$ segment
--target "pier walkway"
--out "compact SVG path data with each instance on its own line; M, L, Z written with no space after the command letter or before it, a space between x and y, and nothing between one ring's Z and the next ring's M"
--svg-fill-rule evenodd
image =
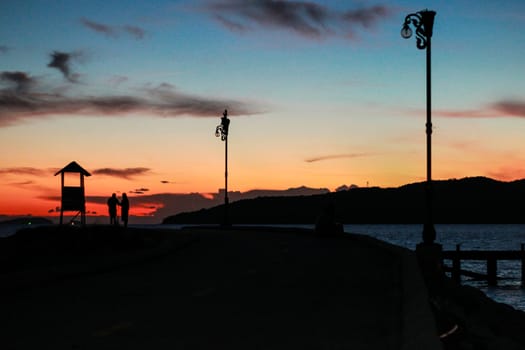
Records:
M266 228L233 229L190 228L173 232L171 252L141 263L116 265L94 273L85 273L21 289L2 297L2 349L30 349L41 348L64 349L345 349L441 349L423 282L416 264L414 253L367 237L355 235L321 238L308 233Z

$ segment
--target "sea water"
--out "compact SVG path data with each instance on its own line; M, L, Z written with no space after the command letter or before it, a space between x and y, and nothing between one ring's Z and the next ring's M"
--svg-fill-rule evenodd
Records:
M525 242L525 224L435 224L436 234L436 242L443 245L443 250L455 250L458 244L461 250L521 250L521 244ZM521 277L521 261L511 261L499 260L497 266L498 286L488 286L487 281L474 281L467 277L462 277L462 283L477 287L494 300L510 305L525 312L525 288L522 288ZM370 225L344 225L345 232L359 233L368 235L393 244L415 250L416 245L422 241L422 225L394 225L372 224ZM486 261L462 261L462 269L470 270L475 272L486 273Z

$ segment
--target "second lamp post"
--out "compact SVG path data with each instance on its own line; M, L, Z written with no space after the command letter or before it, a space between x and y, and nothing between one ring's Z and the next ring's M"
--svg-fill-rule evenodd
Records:
M419 12L410 14L406 16L401 32L402 38L409 39L412 35L411 25L415 27L416 33L416 41L418 49L426 49L426 108L427 162L426 204L427 213L423 230L423 243L428 244L434 243L436 236L433 220L433 193L431 173L431 136L432 132L431 111L431 40L433 29L434 19L436 12L434 11L424 10Z
M228 113L227 110L224 110L223 115L221 119L221 124L216 127L215 136L217 137L221 136L221 140L225 142L225 187L224 210L224 216L223 225L226 226L230 225L229 219L228 204L229 206L228 189L228 134L230 121L227 117Z

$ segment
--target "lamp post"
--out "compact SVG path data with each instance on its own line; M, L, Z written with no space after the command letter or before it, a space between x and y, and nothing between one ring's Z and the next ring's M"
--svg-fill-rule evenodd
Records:
M230 121L227 117L228 113L227 110L224 110L223 115L221 119L221 124L216 127L215 136L217 137L221 136L221 140L225 142L225 187L224 210L224 218L223 225L228 227L229 223L229 218L228 207L229 203L228 194L228 134Z
M433 210L432 206L433 200L433 194L431 172L431 136L432 132L431 111L431 40L433 29L434 19L436 11L423 10L406 16L401 32L401 36L406 39L412 37L412 30L410 26L414 26L416 33L416 37L417 49L426 50L426 119L427 170L426 195L426 217L423 230L423 243L428 244L433 244L436 237L436 233L433 222Z

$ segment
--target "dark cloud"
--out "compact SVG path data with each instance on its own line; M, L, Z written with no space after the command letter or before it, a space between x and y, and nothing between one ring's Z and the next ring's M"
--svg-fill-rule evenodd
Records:
M230 115L250 115L260 113L256 108L238 100L233 100L203 97L180 92L173 85L165 83L140 89L135 95L85 96L77 93L73 96L67 94L69 87L54 88L48 84L36 80L27 73L18 71L13 72L5 71L0 73L0 127L12 125L34 118L41 118L49 116L73 116L77 115L88 116L92 115L101 116L120 116L132 114L139 114L149 116L174 117L184 116L205 117L217 117L220 112L226 108L230 111ZM81 52L74 52L70 53L54 51L48 66L59 70L69 82L77 82L78 75L71 72L71 60L82 60L85 55ZM114 85L126 81L126 77L113 77Z
M136 190L129 191L129 193L136 194L145 194L143 193L151 191L147 188L140 188L138 189L134 189Z
M112 168L107 168L95 169L93 172L94 175L103 175L117 177L125 179L131 179L137 176L145 175L150 172L150 168L138 167L133 168L126 168L122 169Z
M18 71L11 72L9 71L5 71L0 73L0 81L11 85L14 87L14 91L18 93L26 93L36 82L34 78L30 77L27 73Z
M163 181L159 181L163 184L173 184L176 183L171 181L165 180L161 180Z
M85 18L81 18L80 20L83 25L87 28L94 31L111 37L115 37L116 35L116 31L113 27L103 24L92 21Z
M9 47L4 45L0 45L0 54L4 54L8 52L9 50L10 52L10 48Z
M182 212L193 211L218 205L223 203L224 198L222 192L210 194L195 193L181 194L172 193L150 194L131 198L132 206L138 206L147 209L154 209L151 215L155 217L160 221L167 216ZM229 197L231 201L235 201L252 198L272 196L302 196L329 193L329 189L315 189L302 186L297 188L292 188L285 190L254 190L243 192L229 191Z
M40 118L52 115L94 115L121 116L134 113L139 113L149 116L174 117L184 116L205 117L217 117L227 107L231 115L249 115L259 113L255 109L240 101L206 98L182 93L169 89L155 88L153 89L143 89L143 96L103 96L71 97L57 93L51 94L34 92L22 94L11 89L0 90L0 127L14 124L30 118Z
M140 209L149 211L148 215L149 219L148 222L155 223L161 222L165 217L179 213L193 211L208 208L222 204L224 199L223 193L162 193L131 196L130 201L132 210ZM329 193L329 189L315 189L302 186L297 188L292 188L285 190L255 190L244 192L229 191L229 196L232 201L261 197L276 196L303 196ZM87 196L86 200L89 204L106 205L108 196ZM57 202L61 200L60 196L47 194L43 194L37 197L43 200ZM60 208L56 207L54 211L59 212Z
M518 101L507 100L498 102L492 104L492 108L497 111L505 115L510 116L525 118L525 101Z
M238 0L223 0L211 3L207 8L220 23L230 30L239 32L251 30L253 23L259 27L286 30L310 38L320 38L337 35L348 37L355 37L356 26L368 28L375 24L382 19L390 16L394 11L388 6L372 6L349 10L341 12L313 2L305 1L254 0L250 1Z
M108 25L93 21L85 18L81 18L80 21L85 27L93 31L106 35L106 36L115 38L119 36L120 33L124 33L129 35L138 40L144 39L146 33L144 29L134 25L126 25L121 27Z
M51 61L46 65L51 68L55 68L59 70L68 81L74 83L78 82L78 75L71 72L71 64L72 60L81 58L82 54L81 52L74 52L70 53L55 51L50 54Z
M321 161L344 158L356 158L360 157L369 156L370 154L361 153L358 153L354 154L341 154L327 155L309 158L304 161L309 163Z
M15 167L11 168L0 168L0 175L26 175L39 176L44 175L49 173L48 171L36 168L30 167Z

